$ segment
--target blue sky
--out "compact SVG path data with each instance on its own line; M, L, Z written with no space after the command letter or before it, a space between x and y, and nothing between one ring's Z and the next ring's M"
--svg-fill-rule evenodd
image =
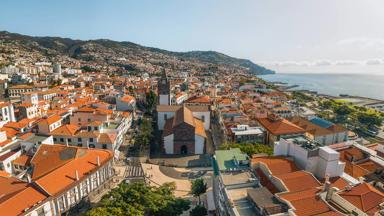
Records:
M367 1L355 0L245 0L238 1L228 0L138 0L134 1L122 0L23 0L1 0L0 29L18 33L39 36L59 36L80 39L105 38L122 41L130 41L144 45L176 51L205 50L215 50L236 57L246 58L281 72L354 72L379 73L384 72L384 12L384 0L371 0Z

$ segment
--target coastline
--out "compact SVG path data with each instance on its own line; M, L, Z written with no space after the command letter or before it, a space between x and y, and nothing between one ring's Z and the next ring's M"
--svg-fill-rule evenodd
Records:
M273 82L267 81L263 79L268 84L276 86L279 91L286 92L291 92L295 91L310 94L317 97L324 97L329 99L338 100L346 100L346 102L357 105L364 106L368 106L378 104L384 104L384 100L368 97L358 96L346 94L341 94L337 96L327 94L319 93L316 91L309 90L305 89L300 89L296 90L292 89L300 86L296 84L292 85L290 85L285 82Z
M285 74L281 74L257 76L259 78L272 85L276 86L281 91L287 92L296 91L304 92L319 96L335 99L364 100L371 103L377 103L384 102L383 94L380 93L384 91L384 76L379 75L375 76L372 76L364 74L351 74L347 76L344 74L309 74L311 73L301 74L295 73Z

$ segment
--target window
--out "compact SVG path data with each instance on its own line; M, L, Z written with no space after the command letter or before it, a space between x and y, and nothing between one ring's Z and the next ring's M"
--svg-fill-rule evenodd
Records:
M71 138L68 138L67 140L68 142L72 142Z
M167 120L167 114L164 114L164 120Z
M88 194L88 190L87 181L83 181L81 185L82 192L82 196L84 196Z
M64 142L64 138L60 138L60 142Z
M79 147L81 147L84 146L80 143L76 145Z
M205 115L201 116L202 122L205 122L205 116L203 116Z
M45 214L44 210L44 206L42 206L42 207L36 210L37 215L40 216L44 216Z
M53 138L53 141L56 142L57 140L57 138Z
M97 131L98 131L98 127L94 127L94 130Z
M89 144L89 148L95 148L95 145L93 144Z
M61 212L62 211L63 211L65 207L64 204L64 196L63 196L59 198L58 201L58 206Z
M78 138L78 142L82 142L82 138Z
M95 140L93 138L89 138L89 141L92 142Z
M102 144L102 148L105 149L107 149L107 144Z

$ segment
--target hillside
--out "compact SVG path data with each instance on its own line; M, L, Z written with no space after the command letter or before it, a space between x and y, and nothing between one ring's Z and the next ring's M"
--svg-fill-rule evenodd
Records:
M225 71L235 71L248 72L252 74L270 74L275 72L255 64L251 60L234 58L214 51L204 51L174 52L143 46L129 42L119 42L105 39L91 40L75 40L67 38L53 37L35 37L1 31L0 34L0 50L4 59L11 61L15 61L16 57L23 57L31 61L54 60L63 62L77 62L82 65L110 65L132 70L152 72L161 68L167 68L175 70L186 71L193 69L198 70L212 70L216 72Z

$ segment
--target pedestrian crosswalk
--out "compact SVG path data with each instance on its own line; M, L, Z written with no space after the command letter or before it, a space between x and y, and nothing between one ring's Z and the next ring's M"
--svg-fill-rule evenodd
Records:
M127 166L126 170L125 177L129 179L130 178L144 178L144 173L141 166L134 166L131 165Z

